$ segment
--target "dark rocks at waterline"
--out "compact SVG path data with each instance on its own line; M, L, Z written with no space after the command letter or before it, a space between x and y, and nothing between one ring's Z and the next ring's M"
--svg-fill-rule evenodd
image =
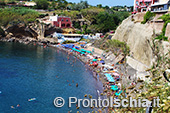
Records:
M29 37L25 37L19 38L15 37L14 38L12 34L8 34L6 37L0 38L0 41L11 42L17 42L25 44L36 43L38 43L40 45L49 45L50 44L51 45L58 44L58 40L54 38L47 38L37 39Z

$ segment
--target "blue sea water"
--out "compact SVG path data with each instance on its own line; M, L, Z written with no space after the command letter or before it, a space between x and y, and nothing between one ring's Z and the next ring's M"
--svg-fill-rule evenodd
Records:
M88 113L91 109L81 107L78 111L74 103L70 109L68 106L68 97L76 97L83 100L85 94L89 94L93 96L93 98L97 98L97 90L102 90L102 84L94 78L91 72L87 70L84 64L78 60L74 64L72 67L73 62L75 59L72 55L69 61L67 61L67 54L54 48L44 48L40 46L28 45L17 43L12 43L0 42L0 91L2 92L0 95L0 113L68 113L68 111L72 110L72 113L77 113L75 112L80 111L84 113ZM56 108L53 104L53 100L57 97L63 97L66 101L65 105L61 108ZM28 99L36 97L36 101L29 102ZM15 107L15 109L11 109L11 105ZM21 107L16 107L18 103ZM78 83L78 87L76 87L76 83ZM68 85L71 84L71 86Z

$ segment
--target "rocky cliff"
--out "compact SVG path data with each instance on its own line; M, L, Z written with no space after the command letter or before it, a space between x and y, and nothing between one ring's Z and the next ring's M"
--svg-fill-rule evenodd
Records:
M46 25L41 23L36 22L34 23L30 23L27 25L26 25L22 23L17 24L15 25L11 25L5 28L2 29L5 31L6 37L1 38L2 41L13 41L17 40L17 41L19 40L25 42L29 42L30 40L33 41L40 41L53 43L57 43L57 39L50 38L52 34L55 32L61 33L63 31L59 28L57 28L55 27L50 25ZM45 38L45 37L49 37L49 38Z
M125 41L129 46L131 51L131 57L132 55L134 59L143 64L149 67L152 65L153 55L152 56L152 51L149 45L148 40L150 40L155 37L156 34L160 34L163 27L163 21L157 19L161 16L159 15L157 15L154 19L154 21L151 21L145 24L141 24L141 22L143 19L144 13L143 13L132 16L131 16L122 22L122 23L117 29L114 36L113 35L112 39L117 39L121 41ZM166 33L169 34L169 32Z

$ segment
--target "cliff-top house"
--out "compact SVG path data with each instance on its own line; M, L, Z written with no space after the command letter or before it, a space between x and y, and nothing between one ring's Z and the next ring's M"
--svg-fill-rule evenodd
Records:
M63 16L59 16L57 15L55 16L50 16L49 19L44 21L44 23L48 24L52 24L54 26L62 28L72 28L72 24L71 19L70 17Z
M138 13L139 12L143 12L150 11L158 13L165 13L169 11L170 11L170 0L134 0L134 12L132 14Z
M160 13L165 13L169 11L170 11L170 0L153 0L151 7L151 11L153 12Z
M145 12L151 10L151 5L153 0L134 0L134 12L133 13L141 12Z

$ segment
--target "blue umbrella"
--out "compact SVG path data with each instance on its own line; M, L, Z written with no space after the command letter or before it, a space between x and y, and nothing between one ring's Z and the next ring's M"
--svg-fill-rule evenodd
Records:
M100 63L103 63L101 64L105 63L104 60L101 60Z

